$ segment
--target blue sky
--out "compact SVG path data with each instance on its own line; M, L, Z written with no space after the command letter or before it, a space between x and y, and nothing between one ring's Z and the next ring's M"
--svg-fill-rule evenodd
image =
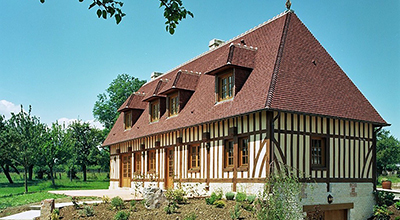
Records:
M94 10L87 10L90 0L85 0L82 4L77 0L47 0L44 5L37 0L10 0L2 2L0 17L0 114L9 115L9 111L18 111L20 103L25 106L32 105L33 113L41 118L46 124L60 119L69 120L79 118L85 121L93 121L92 109L98 94L104 92L110 82L120 73L127 73L141 79L148 79L153 71L165 72L194 57L208 50L208 42L214 38L228 40L279 14L285 10L285 0L276 1L202 0L183 0L186 7L195 14L195 18L189 18L181 23L172 37L165 30L164 19L157 0L148 0L126 1L123 9L127 15L118 26L113 19L106 20L98 19ZM331 55L388 123L393 124L389 129L396 137L400 137L400 0L375 1L371 0L359 1L292 0L292 9Z

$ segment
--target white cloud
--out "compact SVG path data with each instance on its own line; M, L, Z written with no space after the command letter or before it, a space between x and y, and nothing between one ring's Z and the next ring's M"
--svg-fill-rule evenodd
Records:
M11 112L18 113L20 110L20 106L13 103L9 101L5 100L0 100L0 115L5 115L7 119L11 117Z
M92 127L94 127L100 129L104 129L104 126L99 122L94 119L90 119L92 120L87 120L83 122L89 123ZM69 125L76 121L78 121L78 119L71 119L65 118L61 118L57 120L59 124L64 124L64 122L67 127Z

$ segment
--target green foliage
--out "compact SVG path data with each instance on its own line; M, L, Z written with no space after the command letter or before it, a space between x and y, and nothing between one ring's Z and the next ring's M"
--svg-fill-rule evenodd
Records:
M226 202L222 200L218 200L213 203L217 208L224 208L226 206Z
M242 192L237 192L236 197L237 198L235 198L237 202L241 202L245 201L247 197L246 193Z
M132 211L136 211L137 210L136 205L137 204L135 200L131 200L130 203L130 210Z
M108 196L104 195L103 195L102 199L102 203L106 204L110 202L110 198Z
M400 201L397 201L395 204L395 208L398 210L400 210Z
M124 203L121 197L118 196L111 199L111 206L116 209L119 210L123 209L124 207Z
M300 201L301 185L295 175L295 172L292 172L290 168L286 168L285 166L280 167L285 169L278 172L272 173L267 179L263 192L259 195L256 201L256 209L257 217L262 220L275 219L303 219L303 215L302 206L300 205Z
M167 21L165 22L166 26L166 31L167 31L172 35L174 34L175 30L175 29L181 20L186 18L187 15L194 17L192 12L189 11L185 9L182 5L182 1L180 0L160 0L160 8L164 6L164 17L165 17Z
M215 201L223 199L222 198L222 193L218 191L214 192L212 192L210 197L206 198L205 199L207 205L213 205Z
M230 213L232 219L234 220L236 219L240 219L241 212L240 207L240 203L236 203L233 210Z
M390 220L390 215L387 209L387 206L385 205L381 206L374 206L373 215L374 216L376 220Z
M247 201L249 204L253 204L256 198L256 195L248 195L246 201L247 199Z
M80 210L80 212L81 216L88 217L94 216L95 214L94 210L92 206L84 206L82 210Z
M196 220L197 219L197 215L195 213L191 213L189 214L186 216L185 216L184 220Z
M127 74L119 74L116 79L111 82L105 93L100 94L97 96L98 100L94 103L93 113L94 117L101 123L103 124L107 131L106 134L111 129L119 115L118 110L120 106L124 103L131 94L139 89L147 81L141 80Z
M172 214L176 211L177 207L177 205L175 201L171 201L171 203L170 201L166 207L164 207L164 211L168 214Z
M393 169L400 159L400 141L390 134L390 131L383 129L382 130L378 132L377 137L377 164L378 172L382 174L382 171L391 170Z
M59 216L59 209L54 209L52 213L51 214L50 219L53 220L59 220L60 219Z
M396 220L400 220L400 216L396 216L395 219Z
M232 192L227 192L225 195L226 199L229 200L234 200L235 194Z
M178 189L168 189L165 194L166 197L168 201L173 201L177 203L178 204L182 204L186 203L186 199L183 197L186 196L186 192L181 188L176 188Z
M391 206L394 202L394 197L395 197L393 193L384 191L377 191L376 193L375 191L376 202L378 206L384 206L382 205Z
M128 220L130 215L130 213L123 211L118 211L114 217L114 220Z
M247 211L253 211L254 210L254 206L251 204L246 203L242 203L242 205L241 205L243 209L245 209Z

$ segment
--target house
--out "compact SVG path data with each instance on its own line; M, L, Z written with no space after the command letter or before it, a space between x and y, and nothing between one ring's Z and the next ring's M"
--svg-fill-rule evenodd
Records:
M103 145L110 146L110 188L117 188L154 185L164 188L170 188L179 183L192 185L211 191L221 187L225 192L243 190L249 193L256 193L262 190L265 179L270 173L282 169L283 164L294 168L303 184L302 202L305 212L313 211L314 205L318 205L326 217L334 215L336 219L366 219L371 215L374 202L373 192L376 186L376 131L388 125L301 21L293 11L287 11L270 20L224 43L217 40L210 42L212 49L164 74L156 77L130 96L118 111L121 113ZM311 177L311 183L306 180ZM328 203L329 196L332 203Z

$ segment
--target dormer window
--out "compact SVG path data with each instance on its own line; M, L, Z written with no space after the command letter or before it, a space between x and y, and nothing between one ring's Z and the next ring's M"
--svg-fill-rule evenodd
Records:
M128 112L124 112L124 118L125 130L128 130L132 128L132 111L126 111Z
M179 110L179 104L178 93L175 93L169 96L169 100L168 104L169 104L168 108L169 112L169 116L173 116L178 114Z
M160 117L160 104L159 100L157 100L150 103L150 121L153 122L158 121Z
M233 73L232 71L228 71L228 72L218 76L218 89L217 87L218 95L218 101L224 101L233 98L234 90L233 91L234 87Z

